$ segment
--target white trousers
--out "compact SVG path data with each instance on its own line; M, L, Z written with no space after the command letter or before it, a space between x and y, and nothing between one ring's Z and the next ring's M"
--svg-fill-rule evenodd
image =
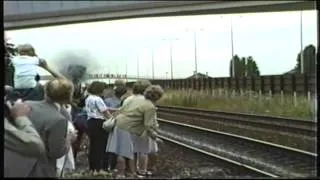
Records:
M58 176L60 176L62 170L62 168L64 172L71 172L75 170L75 162L73 154L73 152L72 148L70 148L67 154L62 157L58 159L57 160L57 164L56 164ZM64 170L63 168L64 165Z
M75 161L72 148L70 144L69 150L66 155L62 156L61 158L57 159L56 168L57 168L58 178L61 174L61 172L63 168L63 172L71 172L75 170ZM68 131L67 138L70 142L75 134L75 129L73 125L69 120L68 122Z

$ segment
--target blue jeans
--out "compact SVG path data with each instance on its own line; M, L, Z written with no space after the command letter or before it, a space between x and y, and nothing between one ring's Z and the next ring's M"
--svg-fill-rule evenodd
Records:
M26 100L33 101L40 101L44 99L44 88L42 86L38 85L36 87L27 89L14 89L13 92L8 95L8 99L12 101L16 101L18 99L22 99L24 101L28 101Z

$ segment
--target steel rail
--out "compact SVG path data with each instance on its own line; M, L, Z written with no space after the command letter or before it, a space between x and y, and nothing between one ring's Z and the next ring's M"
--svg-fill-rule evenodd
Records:
M220 157L226 158L244 165L280 177L296 177L313 176L316 170L316 162L317 154L293 148L271 143L250 138L229 133L222 132L196 126L175 122L169 120L158 118L161 129L160 135L165 137L173 139L182 143L188 144L190 146L198 148L216 155Z
M165 113L166 114L171 114L185 116L191 118L196 118L209 120L215 122L234 124L240 124L254 127L263 128L267 130L283 132L287 132L293 134L303 135L311 137L316 137L317 129L317 122L313 121L295 119L270 116L256 115L239 113L235 113L219 111L213 111L200 109L179 107L173 106L158 106L159 117L160 116Z
M280 176L273 174L272 174L268 172L263 171L248 165L238 162L228 158L224 157L218 155L201 149L196 147L191 146L187 144L180 142L168 137L162 135L158 135L158 137L164 140L184 147L198 152L204 154L205 154L214 158L216 158L232 164L235 165L249 169L249 170L260 174L265 175L269 177L276 178Z

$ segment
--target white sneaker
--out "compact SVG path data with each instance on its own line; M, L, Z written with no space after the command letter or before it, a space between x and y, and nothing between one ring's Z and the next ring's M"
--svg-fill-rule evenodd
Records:
M123 179L127 177L124 175L116 175L115 178L118 179Z

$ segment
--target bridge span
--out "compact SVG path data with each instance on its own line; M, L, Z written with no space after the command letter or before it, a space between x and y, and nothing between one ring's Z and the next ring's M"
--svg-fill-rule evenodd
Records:
M231 1L227 0L221 1L92 1L21 1L8 1L4 1L4 29L8 30L38 27L67 24L120 19L146 17L173 16L208 14L221 14L238 13L261 12L289 11L292 10L308 10L315 9L315 1Z

